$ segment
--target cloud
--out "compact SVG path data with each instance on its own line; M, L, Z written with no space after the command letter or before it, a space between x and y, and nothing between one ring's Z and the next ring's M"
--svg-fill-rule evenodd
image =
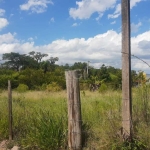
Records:
M55 21L56 20L52 17L50 20L50 22L54 23Z
M3 16L5 14L5 10L4 9L0 9L0 16Z
M121 4L117 4L115 8L115 10L113 14L108 14L108 18L110 19L111 18L118 18L120 16L121 12ZM131 10L134 6L138 5L136 4L140 2L144 0L131 0L130 3L130 8Z
M142 24L140 21L138 24L136 24L132 23L131 26L131 32L135 33L138 32L139 28Z
M8 20L4 18L1 17L4 16L5 12L5 10L4 9L0 9L0 30L1 30L9 24Z
M150 50L150 39L149 41L147 40L143 40L139 42L139 45L138 43L139 48L147 50ZM148 55L148 57L149 57L149 56Z
M20 5L20 9L26 11L31 10L31 12L36 13L41 13L45 12L48 4L53 4L52 0L28 0L28 2L24 4Z
M109 18L117 18L121 13L121 4L117 4L116 7L116 9L114 13L113 14L109 14L108 17Z
M74 24L71 26L75 27L79 25L77 23L72 23Z
M130 2L130 6L131 10L134 6L138 5L136 4L142 1L145 1L143 0L131 0Z
M116 24L116 21L112 21L114 22L111 22L111 24Z
M9 31L9 33L1 35L0 36L0 44L8 44L19 41L15 39L15 33L13 34L12 35Z
M70 16L74 19L87 19L91 17L91 15L97 12L100 15L98 16L102 16L104 12L108 9L112 8L116 2L118 0L108 0L110 1L106 0L84 0L80 1L76 1L77 8L70 8L69 12Z
M8 20L4 18L0 18L0 30L7 26L9 24Z
M73 22L72 27L80 26L81 25L81 21L80 23L74 23Z
M102 34L99 34L93 37L87 38L89 39L81 38L76 38L68 40L60 39L54 41L48 44L44 45L36 46L33 39L30 41L24 42L24 43L15 39L15 35L11 34L12 33L5 34L0 36L0 42L1 40L0 47L0 55L7 52L16 52L28 54L31 51L33 51L50 54L48 56L59 57L59 63L62 64L69 63L67 64L72 64L75 62L87 62L89 59L91 65L99 68L102 64L110 65L119 68L121 68L121 37L121 33L117 33L116 31L110 30ZM148 31L131 38L131 53L136 56L137 56L145 61L150 64L150 58L149 60L150 52L150 31ZM138 59L134 57L132 57L132 69L141 70L149 70L149 67L144 63Z

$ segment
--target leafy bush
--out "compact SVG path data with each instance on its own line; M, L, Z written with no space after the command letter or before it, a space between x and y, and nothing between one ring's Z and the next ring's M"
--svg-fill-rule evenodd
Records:
M99 89L99 92L102 93L106 92L108 89L107 85L103 83L103 85L102 83Z
M88 90L89 88L89 84L87 83L80 83L80 90Z
M29 87L27 85L23 84L19 84L18 88L17 86L17 91L20 92L25 92L29 90Z
M131 140L133 141L126 141L118 143L115 143L115 141L112 147L112 150L147 150L147 147L143 142L136 139Z
M62 90L61 86L59 86L56 82L52 82L52 83L47 85L46 90L49 91L56 92L57 91L61 91Z

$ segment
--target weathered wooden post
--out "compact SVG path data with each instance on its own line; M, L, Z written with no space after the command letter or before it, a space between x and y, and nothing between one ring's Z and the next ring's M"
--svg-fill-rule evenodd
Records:
M9 130L9 140L12 140L13 138L12 124L12 96L11 83L9 79L8 81L8 114L9 112L8 116Z
M133 138L132 137L131 133L132 129L132 106L131 89L131 58L130 34L130 0L122 0L122 118L123 132L124 138L129 139Z
M80 97L79 80L79 75L78 71L74 70L75 71L67 71L65 72L66 80L67 91L68 107L68 142L69 150L81 150L82 148L82 133L81 128L82 124L81 115L81 108Z

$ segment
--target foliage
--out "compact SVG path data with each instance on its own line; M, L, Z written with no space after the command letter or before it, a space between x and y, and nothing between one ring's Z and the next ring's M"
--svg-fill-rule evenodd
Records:
M6 89L8 80L12 80L12 89L17 88L19 84L26 84L29 88L30 89L35 90L39 90L43 89L42 85L47 85L53 83L51 82L56 82L62 89L66 89L65 76L64 74L66 69L69 70L80 70L80 79L81 83L80 85L81 89L88 89L90 84L95 85L93 84L99 85L103 83L105 83L110 88L114 90L121 89L122 81L122 74L121 69L115 68L111 66L105 66L104 64L99 68L98 69L91 66L86 62L76 62L72 65L66 64L64 66L60 66L55 64L60 59L57 57L49 57L48 59L48 54L46 54L39 52L32 51L28 53L30 54L21 54L12 52L3 54L3 58L4 62L5 63L1 64L0 71L0 86L2 89ZM145 84L146 80L146 79L143 72L141 70L137 75L136 71L132 70L131 72L132 80L132 86L136 86L138 83L141 84Z
M10 69L10 68L14 70L18 71L22 68L24 68L24 69L28 67L37 68L38 65L35 60L25 54L21 54L13 52L10 53L7 53L3 54L3 60L5 60L4 64L1 65L4 67Z
M27 135L27 138L25 142L28 142L28 149L36 146L37 148L38 149L43 150L47 149L51 150L58 149L63 146L66 142L66 120L65 120L60 116L54 116L48 111L40 110L40 111L36 113L36 117L34 118L31 117L31 124L28 124L33 127L29 129L31 130L30 131Z
M56 82L52 82L52 83L47 85L46 88L47 91L52 92L56 92L62 90L62 89Z
M65 149L66 145L67 135L67 122L66 105L66 101L63 100L61 92L58 96L50 94L43 92L33 92L19 93L15 91L14 93L13 91L13 140L19 144L21 148L22 149L35 150L39 149L43 150L47 149L51 150L58 149ZM3 92L3 93L0 97L0 140L7 139L8 139L8 130L7 107L7 92Z
M102 83L99 89L99 92L102 93L106 92L108 89L107 85L103 83L103 85Z
M117 150L127 150L132 148L142 150L146 150L150 149L150 131L149 126L150 120L149 116L150 112L150 104L149 100L150 86L143 86L145 87L133 88L133 129L134 137L133 141L127 141L123 142L119 132L118 132L121 126L122 121L121 116L121 92L117 91L108 91L103 93L95 92L84 91L81 95L82 112L82 116L83 124L82 123L84 142L84 149L86 150L91 148L99 150L99 149L106 150L110 149ZM13 90L13 126L14 140L20 145L22 149L30 150L47 149L60 149L64 150L67 149L67 108L66 91L57 92L33 91L28 91L24 93L19 93ZM7 92L3 91L0 95L0 139L8 138L8 130L7 107Z
M41 52L37 52L33 51L31 52L29 52L30 57L37 61L37 62L41 62L42 58L47 57L49 55L47 54L42 54Z
M147 150L147 146L143 143L140 141L136 139L131 140L133 141L126 141L118 143L115 143L115 141L112 147L112 150Z
M27 85L23 84L19 84L19 85L16 90L19 92L25 92L29 90L29 87Z
M89 88L89 83L85 82L80 82L80 90L88 90Z

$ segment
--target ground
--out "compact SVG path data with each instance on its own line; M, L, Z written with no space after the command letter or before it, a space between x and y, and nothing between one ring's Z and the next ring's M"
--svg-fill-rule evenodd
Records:
M19 147L17 146L11 146L11 145L8 140L4 140L0 142L0 150L19 150ZM13 148L8 148L11 147Z

